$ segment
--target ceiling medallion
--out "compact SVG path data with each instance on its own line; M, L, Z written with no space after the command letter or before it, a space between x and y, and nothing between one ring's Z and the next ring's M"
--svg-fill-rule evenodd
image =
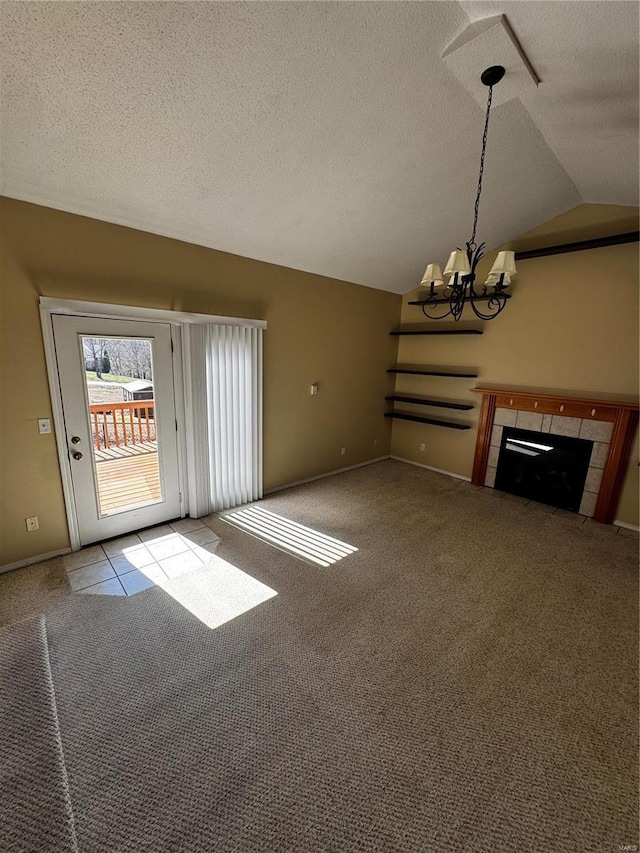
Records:
M484 254L485 243L477 245L475 241L479 207L480 201L493 88L504 76L506 70L501 66L491 66L481 74L481 82L488 87L488 95L478 182L471 239L466 244L466 251L458 249L451 253L443 274L450 277L446 285L439 265L431 262L426 268L421 285L429 288L429 294L421 302L423 313L431 319L443 319L450 316L457 322L461 317L465 304L470 304L476 316L483 320L494 319L503 309L511 295L504 290L509 286L512 276L516 274L515 255L513 251L499 251L484 285L478 291L474 287L476 267ZM477 303L484 305L482 311Z

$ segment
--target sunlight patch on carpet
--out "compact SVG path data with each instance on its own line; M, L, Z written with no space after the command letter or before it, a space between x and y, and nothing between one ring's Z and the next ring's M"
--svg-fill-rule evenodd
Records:
M260 604L276 596L277 592L223 559L214 556L205 568L181 576L168 582L158 584L179 603L210 628L215 628L251 610Z
M358 550L356 547L299 524L258 506L252 506L225 513L221 519L301 559L326 568Z
M153 552L154 546L167 554L173 551L172 555L147 565L138 565L137 570L149 580L148 586L158 586L209 628L216 628L245 613L276 596L277 592L232 564L182 536L174 534L145 542L147 550ZM135 547L130 549L123 549L123 553L132 564L145 561L138 558L140 549ZM190 546L179 553L174 553L185 541Z

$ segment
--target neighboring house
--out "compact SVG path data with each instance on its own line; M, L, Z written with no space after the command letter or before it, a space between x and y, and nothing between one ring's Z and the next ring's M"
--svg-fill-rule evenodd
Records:
M123 385L124 397L124 401L126 402L138 400L153 400L153 383L145 380L135 380Z

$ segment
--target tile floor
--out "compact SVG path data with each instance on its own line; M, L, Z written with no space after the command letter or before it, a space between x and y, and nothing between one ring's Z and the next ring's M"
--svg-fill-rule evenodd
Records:
M165 581L199 568L206 564L219 542L219 537L199 520L185 518L180 520L85 548L64 557L64 564L72 590L82 594L131 595L152 586L161 585Z

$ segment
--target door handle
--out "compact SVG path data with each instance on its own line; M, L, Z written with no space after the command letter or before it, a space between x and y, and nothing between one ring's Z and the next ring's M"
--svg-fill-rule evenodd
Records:
M79 461L83 458L83 454L78 451L72 452L72 456L74 460Z
M71 443L74 444L78 444L81 442L81 438L78 436L73 436L71 439Z

